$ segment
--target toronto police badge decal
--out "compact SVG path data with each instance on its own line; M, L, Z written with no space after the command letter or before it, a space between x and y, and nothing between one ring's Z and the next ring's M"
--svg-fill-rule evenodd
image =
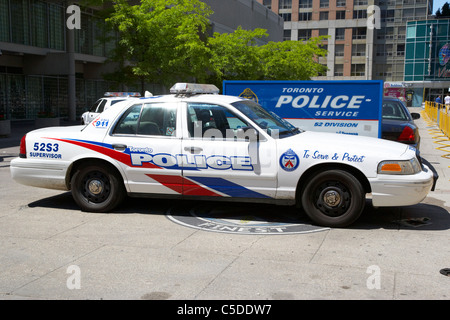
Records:
M299 158L295 152L291 149L290 149L281 155L280 160L280 166L286 171L294 171L298 166L300 161Z

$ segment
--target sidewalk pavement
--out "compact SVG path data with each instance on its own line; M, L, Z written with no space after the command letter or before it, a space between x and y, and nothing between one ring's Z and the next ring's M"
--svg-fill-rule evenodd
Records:
M445 207L450 207L450 140L441 133L436 123L431 121L426 114L423 108L409 108L411 112L421 113L421 118L415 121L419 128L419 132L421 137L420 150L421 156L429 162L436 170L439 176L435 190L428 195L434 198L440 199ZM449 148L442 148L445 145L449 145ZM441 150L440 150L436 148L441 148Z

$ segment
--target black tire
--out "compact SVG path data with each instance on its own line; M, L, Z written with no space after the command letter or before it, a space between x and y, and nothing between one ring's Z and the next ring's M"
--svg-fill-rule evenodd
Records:
M316 223L322 226L333 227L345 227L353 223L360 217L365 205L365 193L363 188L358 179L348 172L343 170L328 170L314 175L306 184L302 191L301 198L301 204L306 214Z
M108 165L93 163L87 163L78 167L72 177L71 182L72 195L75 201L83 211L94 212L107 212L111 211L115 208L122 202L126 195L125 189L121 178L117 172Z

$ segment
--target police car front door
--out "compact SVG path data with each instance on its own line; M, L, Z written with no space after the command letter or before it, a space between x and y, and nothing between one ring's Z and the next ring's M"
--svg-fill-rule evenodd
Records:
M187 124L182 143L183 175L183 194L189 196L202 196L248 198L275 198L277 181L277 171L275 158L276 148L274 141L265 139L257 139L254 129L249 128L247 123L227 108L223 106L204 103L187 103L185 107Z
M114 148L123 152L125 160L120 162L127 179L128 188L130 193L167 194L182 195L182 172L178 162L181 149L181 135L177 129L177 115L178 103L140 103L130 107L123 115L115 126L111 135L106 137L106 141Z

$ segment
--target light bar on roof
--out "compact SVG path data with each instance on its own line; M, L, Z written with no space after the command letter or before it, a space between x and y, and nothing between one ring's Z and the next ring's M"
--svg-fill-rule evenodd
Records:
M139 97L141 96L139 92L105 92L104 97Z
M177 94L218 94L219 90L215 85L209 84L186 83L185 83L177 83L170 89L170 93Z

